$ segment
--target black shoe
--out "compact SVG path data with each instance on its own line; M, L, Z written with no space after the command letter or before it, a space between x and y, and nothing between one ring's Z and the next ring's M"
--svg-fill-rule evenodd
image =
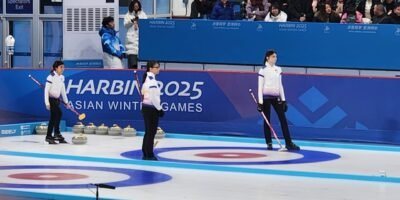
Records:
M58 143L64 143L64 144L68 143L65 139L61 134L57 134L54 138L55 141L58 141Z
M58 140L58 143L61 144L67 144L69 143L65 140Z
M273 150L273 148L272 143L268 143L267 146L267 150Z
M299 151L300 149L300 147L295 144L292 142L286 145L286 149L290 151Z
M45 142L47 142L49 144L57 144L54 139L53 137L46 137Z
M159 160L155 157L142 157L142 160L148 160L157 161Z

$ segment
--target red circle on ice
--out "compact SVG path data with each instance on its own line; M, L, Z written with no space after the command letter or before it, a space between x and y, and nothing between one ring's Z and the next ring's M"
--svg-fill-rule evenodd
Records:
M88 176L79 174L61 173L21 173L17 174L12 174L7 177L18 179L35 180L58 180L56 181L63 180L72 180L88 178Z
M194 155L196 156L210 158L218 158L235 159L243 159L254 158L267 157L265 154L249 153L228 152L215 152L213 153L199 153Z

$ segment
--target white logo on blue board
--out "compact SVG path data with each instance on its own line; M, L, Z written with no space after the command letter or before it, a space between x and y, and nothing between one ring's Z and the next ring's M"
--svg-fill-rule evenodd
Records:
M395 33L396 36L400 36L400 27L397 27Z
M329 26L325 26L324 31L324 33L330 33L330 27Z
M263 26L260 24L259 23L256 30L259 31L263 31Z
M197 24L193 22L192 21L190 29L192 30L196 30L197 28Z

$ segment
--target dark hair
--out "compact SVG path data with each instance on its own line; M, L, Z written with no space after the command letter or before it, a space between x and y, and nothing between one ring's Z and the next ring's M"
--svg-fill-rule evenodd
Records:
M396 3L395 2L393 9L393 10L397 8L398 7L400 7L400 2Z
M130 2L128 9L129 7L129 11L130 13L134 12L134 5L137 3L139 7L138 11L141 11L142 10L142 6L139 0L132 0L131 3Z
M270 55L276 54L276 51L272 50L267 50L265 54L264 59L264 60L263 64L264 66L267 61L267 57L272 56Z
M154 60L150 61L148 61L146 67L146 71L143 75L142 81L142 85L144 83L147 77L147 72L151 71L150 70L150 68L152 68L156 65L158 64L159 66L159 62Z
M111 16L106 16L108 17L104 17L102 21L102 25L105 26L111 22L115 21L113 20L115 19Z
M386 13L386 7L384 6L385 5L380 2L378 2L377 4L376 2L374 9L375 7L378 8L385 13Z
M53 63L52 70L50 71L55 71L60 65L64 65L64 62L59 60L57 60Z
M327 15L326 10L326 5L332 6L331 5L323 2L322 2L318 4L317 7L319 12L325 15L326 13Z
M275 9L281 10L280 6L278 2L276 2L272 4L271 7L271 11L272 9L273 8L277 8Z

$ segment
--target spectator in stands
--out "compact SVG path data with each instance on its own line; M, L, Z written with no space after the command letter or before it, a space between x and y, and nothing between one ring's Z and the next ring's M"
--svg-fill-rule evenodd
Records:
M211 13L213 6L213 1L209 0L194 0L191 5L191 11L190 18L193 19L204 19L208 18Z
M118 36L116 35L117 31L115 31L115 25L114 18L110 16L103 18L102 24L102 28L99 31L99 35L101 36L101 40L103 53L103 64L104 68L124 69L123 68L122 59L124 58L125 50Z
M331 6L330 4L320 3L319 7L320 7L316 14L315 13L314 20L316 22L334 23L339 23L340 21L340 16L333 11Z
M247 18L253 20L257 21L264 20L269 10L269 5L267 0L247 0L246 8Z
M363 16L363 18L366 18L370 20L368 21L372 20L372 18L374 14L373 9L375 4L380 3L380 0L361 0L357 6L357 11L359 11Z
M213 8L212 13L210 18L212 19L219 20L233 20L234 18L234 14L232 4L227 0L219 0L221 1L217 2Z
M287 20L287 14L283 11L281 10L279 4L277 3L273 3L271 7L271 11L269 12L265 18L265 21L268 22L286 22Z
M395 4L395 0L383 0L383 4L386 9L387 14L390 15L392 14Z
M288 0L269 0L270 5L278 4L281 11L285 11L283 12L288 13Z
M400 24L400 3L396 3L394 6L393 12L386 18L382 21L382 23L387 24Z
M309 22L313 21L314 13L313 14L312 4L312 0L289 0L289 14L288 12L289 17L289 21Z
M341 17L341 23L362 23L362 15L358 10L357 12L355 2L350 2L352 3L346 3L346 5L342 16Z
M320 1L318 0L312 0L312 5L313 13L315 14L318 10ZM322 1L321 3L323 3Z
M384 5L380 3L376 4L375 4L374 8L373 12L374 10L374 15L372 19L372 24L381 24L383 21L387 16Z
M139 27L138 20L141 19L147 19L147 16L143 10L140 1L136 0L133 0L129 5L129 9L128 13L126 13L124 20L124 25L127 30L125 44L127 51L126 53L128 58L128 68L131 69L137 69L138 67L138 57L139 35Z
M336 6L333 6L335 10L335 14L336 13L340 16L342 16L343 12L344 4L344 0L337 0L336 3L332 4Z

